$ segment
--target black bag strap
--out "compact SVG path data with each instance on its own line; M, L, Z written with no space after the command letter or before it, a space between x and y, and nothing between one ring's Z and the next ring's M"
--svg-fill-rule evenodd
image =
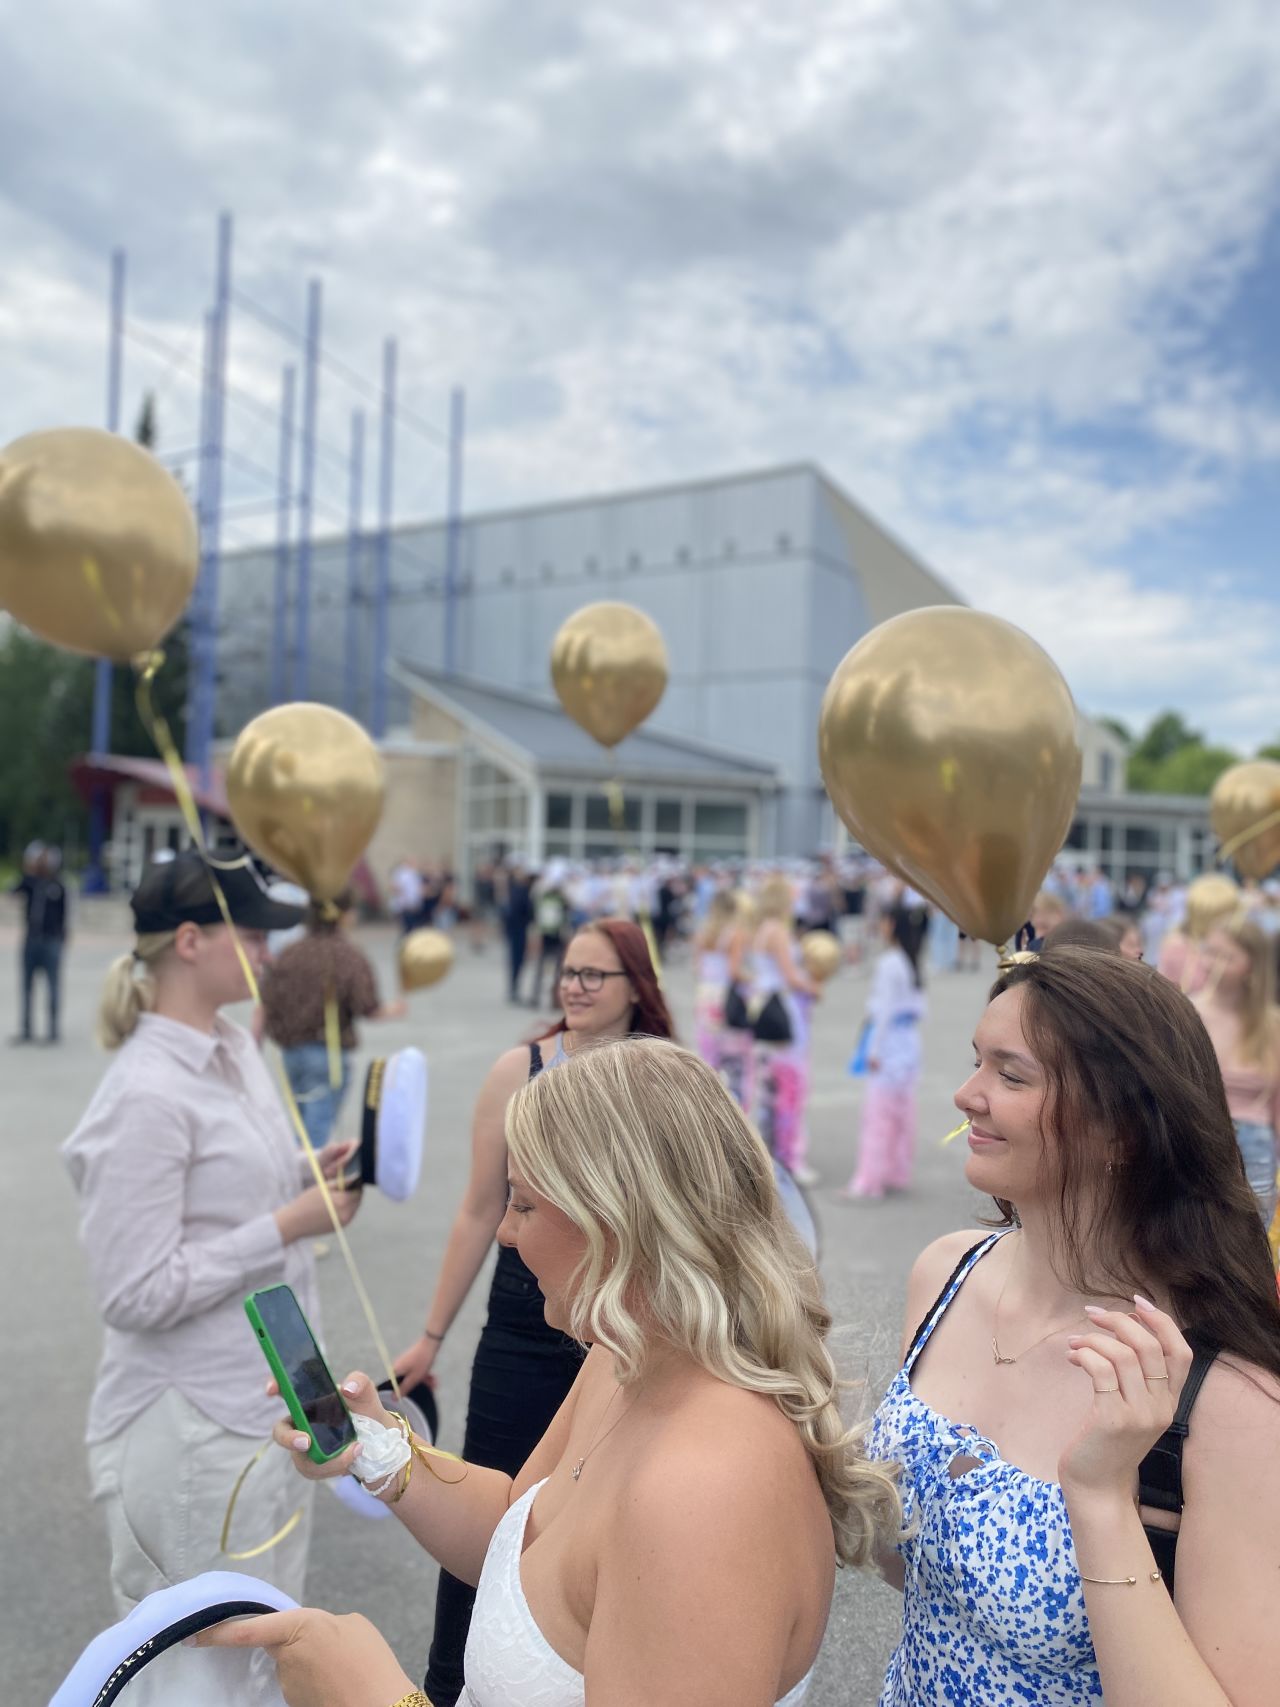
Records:
M530 1056L529 1080L533 1080L544 1070L544 1063L540 1043L535 1041L529 1044Z
M1192 1340L1193 1361L1182 1390L1174 1420L1143 1460L1139 1468L1139 1504L1172 1513L1183 1510L1182 1470L1182 1449L1188 1433L1191 1413L1204 1381L1218 1353Z

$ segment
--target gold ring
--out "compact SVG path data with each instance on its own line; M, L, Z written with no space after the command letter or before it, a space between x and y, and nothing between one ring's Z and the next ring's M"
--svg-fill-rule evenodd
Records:
M1115 1393L1120 1390L1118 1386L1101 1389L1094 1389L1096 1395Z
M1145 1375L1144 1380L1149 1383L1160 1382L1167 1382L1171 1379L1167 1374L1153 1377Z

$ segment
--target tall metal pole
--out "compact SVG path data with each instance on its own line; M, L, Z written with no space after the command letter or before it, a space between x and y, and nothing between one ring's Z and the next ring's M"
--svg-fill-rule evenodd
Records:
M292 475L296 373L295 367L289 363L282 371L281 407L277 499L277 532L275 564L273 628L270 679L270 700L273 706L282 703L287 695L287 621L292 493Z
M360 638L358 616L361 597L363 478L365 417L362 410L354 409L351 418L351 430L345 655L344 660L344 709L354 718L358 712Z
M451 390L445 554L445 612L444 667L446 674L453 674L457 668L457 606L460 560L464 438L465 432L465 391L459 386Z
M294 699L307 699L309 691L310 639L310 613L316 441L322 308L321 281L312 279L308 286L304 357L301 456L298 502L298 549L296 587L295 642L292 691Z
M209 560L213 510L214 373L216 361L216 316L213 310L205 311L200 412L200 439L196 506L199 537L199 572L190 608L188 693L184 757L188 766L200 765L200 732L203 722L203 695L207 672L206 655L210 638L207 564Z
M383 349L383 379L380 440L379 513L375 564L373 670L371 698L371 724L373 737L380 740L386 733L388 706L388 661L390 578L390 536L394 497L394 439L397 359L397 341L387 337Z
M126 278L126 252L116 248L111 257L106 422L107 430L117 434L120 425ZM99 659L96 666L91 735L91 749L96 754L104 754L110 751L111 734L112 665L108 659ZM107 801L106 790L97 788L91 802L89 833L89 866L85 881L86 891L101 894L108 886L102 863L102 852L106 837Z
M232 218L224 211L218 221L214 307L206 319L206 372L207 408L204 412L200 518L201 560L193 638L194 670L186 744L188 762L198 767L205 789L210 783L216 700L218 597L223 462L231 289Z

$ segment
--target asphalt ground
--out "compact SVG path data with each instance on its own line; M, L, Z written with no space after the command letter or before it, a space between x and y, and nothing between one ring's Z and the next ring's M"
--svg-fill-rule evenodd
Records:
M3 1187L0 1191L0 1262L5 1380L0 1385L0 1431L9 1444L0 1557L0 1700L15 1707L44 1704L89 1639L112 1620L106 1538L88 1496L82 1429L101 1337L76 1239L76 1202L56 1151L91 1095L106 1063L91 1036L98 993L107 962L128 944L123 910L106 902L81 906L64 976L64 1041L57 1048L5 1046L16 1027L19 937L16 924L0 920L0 951L12 974L0 977L0 1069L3 1073ZM909 1264L926 1241L974 1220L981 1206L962 1180L963 1148L938 1144L956 1122L950 1092L968 1074L968 1044L988 980L981 974L950 974L929 980L918 1182L909 1194L873 1207L847 1206L835 1194L851 1172L861 1088L846 1072L867 991L866 969L845 968L815 1011L810 1157L823 1179L811 1194L820 1224L823 1275L836 1320L835 1350L850 1389L850 1416L871 1410L894 1365ZM431 1062L431 1107L423 1184L410 1204L393 1205L372 1192L352 1227L352 1244L393 1352L418 1334L446 1232L466 1180L470 1105L495 1054L528 1035L535 1015L508 1005L498 945L476 955L462 942L449 980L413 998L409 1019L366 1028L362 1058L413 1042ZM366 1613L384 1631L411 1675L420 1676L427 1652L437 1569L395 1523L364 1523L320 1490L307 1589L311 1604ZM900 1598L871 1575L843 1571L810 1697L811 1707L872 1707L900 1619ZM460 1445L470 1363L483 1317L487 1283L481 1278L437 1361L444 1447ZM366 1327L337 1252L320 1266L328 1351L335 1370L377 1365ZM678 953L666 973L669 998L685 1036L691 1036L692 971ZM389 930L374 927L360 933L389 990L396 942Z

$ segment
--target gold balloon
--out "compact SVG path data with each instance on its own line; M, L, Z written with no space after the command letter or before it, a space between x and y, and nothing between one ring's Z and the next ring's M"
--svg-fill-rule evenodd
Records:
M119 436L98 429L70 428L31 433L0 451L0 606L40 637L69 650L124 662L156 647L181 616L194 589L198 563L197 529L190 505L176 481L145 449Z
M244 840L275 868L304 887L317 900L332 900L340 894L377 827L382 812L385 787L384 765L376 747L360 725L341 712L320 704L297 702L273 708L251 721L236 739L227 768L227 796L233 821Z
M801 956L806 970L813 979L820 983L825 982L839 970L843 959L841 944L832 932L824 930L813 930L802 936L800 943Z
M1074 704L1068 686L1049 656L1022 631L998 618L957 605L911 611L881 624L865 636L838 665L822 701L819 734L820 763L830 798L849 831L867 851L937 904L971 937L1002 945L1027 920L1034 895L1068 833L1078 797L1082 766Z
M428 988L443 979L451 969L454 957L453 943L443 931L424 926L403 936L399 952L399 972L402 991L408 992Z
M551 671L554 688L566 712L601 745L611 749L650 715L661 699L668 681L668 659L661 632L646 614L624 603L602 602L582 607L561 626L552 645Z
M1234 765L1220 776L1211 793L1210 812L1212 827L1227 857L1246 880L1259 881L1269 875L1280 862L1280 763L1270 760L1256 760ZM1237 838L1244 838L1232 847Z
M1185 928L1186 935L1196 941L1203 939L1213 927L1234 915L1242 907L1242 895L1238 886L1223 874L1209 872L1194 880L1188 887L1186 899Z

